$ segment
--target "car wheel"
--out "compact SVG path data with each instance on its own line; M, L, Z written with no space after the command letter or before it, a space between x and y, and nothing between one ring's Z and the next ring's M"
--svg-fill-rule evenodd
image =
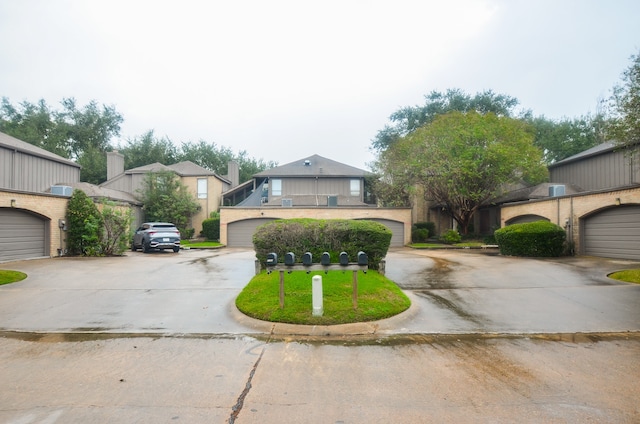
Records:
M173 247L173 251L174 253L178 253L180 249L179 247Z
M143 253L149 253L150 251L150 247L148 243L148 242L143 241L142 243L142 247Z

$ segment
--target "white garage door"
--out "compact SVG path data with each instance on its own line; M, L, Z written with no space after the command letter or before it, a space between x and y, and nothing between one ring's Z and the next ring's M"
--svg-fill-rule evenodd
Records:
M252 242L253 235L257 227L261 225L274 220L273 218L258 218L254 219L250 219L234 222L227 225L227 247L253 247L253 240Z
M47 254L45 245L46 237L46 229L45 220L29 213L24 211L10 208L0 208L0 261L4 261L42 257Z
M396 221L381 219L368 219L374 221L380 223L384 225L392 231L392 236L390 244L390 247L400 247L404 246L404 223Z
M601 212L585 219L583 229L584 251L586 255L614 258L640 260L640 206L619 206Z

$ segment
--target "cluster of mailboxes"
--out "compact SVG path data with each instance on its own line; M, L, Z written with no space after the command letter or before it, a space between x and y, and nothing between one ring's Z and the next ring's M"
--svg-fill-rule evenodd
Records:
M278 254L273 252L267 254L266 261L267 268L277 266L278 262ZM362 266L368 266L368 257L366 253L360 250L357 254L357 265ZM284 266L294 266L296 263L295 253L289 252L284 255ZM302 266L309 266L313 265L313 260L311 252L307 252L302 255ZM321 254L320 265L327 266L331 265L331 260L330 255L327 251ZM348 254L344 251L339 254L339 265L345 266L350 265Z

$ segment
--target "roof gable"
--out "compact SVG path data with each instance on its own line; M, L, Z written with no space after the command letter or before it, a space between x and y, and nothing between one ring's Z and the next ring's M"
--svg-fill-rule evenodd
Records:
M171 172L175 172L172 169L158 162L146 165L130 169L124 172L127 174L135 174L139 173L158 172L164 172L168 171Z
M369 175L369 172L329 159L323 157L316 154L311 156L283 165L263 171L254 175L254 177L347 177L363 177Z
M190 161L185 161L174 164L167 166L181 176L215 176L222 180L227 181L220 177L216 173L198 165Z
M612 151L620 147L614 141L609 141L596 146L554 163L548 166L548 168L551 168L568 163L574 162L583 159Z

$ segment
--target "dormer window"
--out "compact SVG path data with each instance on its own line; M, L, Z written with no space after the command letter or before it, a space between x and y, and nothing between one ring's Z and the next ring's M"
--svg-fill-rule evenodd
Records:
M308 159L304 161L304 165L306 166L310 166L311 163L310 160L309 161Z

